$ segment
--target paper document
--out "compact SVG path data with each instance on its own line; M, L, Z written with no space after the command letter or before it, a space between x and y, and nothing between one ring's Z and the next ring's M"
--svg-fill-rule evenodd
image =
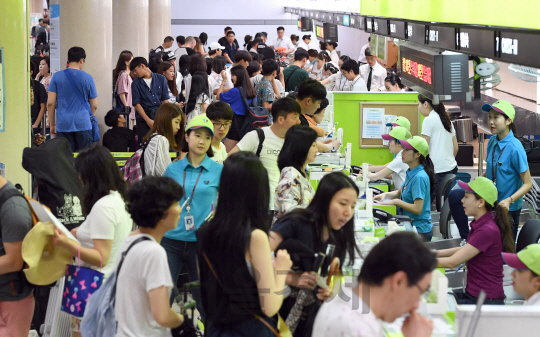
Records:
M366 138L377 139L382 139L381 135L384 130L385 124L385 108L363 108L362 138L368 139Z

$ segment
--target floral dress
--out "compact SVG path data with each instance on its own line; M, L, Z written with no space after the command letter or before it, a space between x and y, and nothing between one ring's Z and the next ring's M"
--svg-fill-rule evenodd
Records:
M275 209L274 214L273 223L283 215L298 207L302 208L306 208L313 199L315 192L309 180L301 174L298 170L293 167L285 167L282 171L278 184L275 191L274 202Z

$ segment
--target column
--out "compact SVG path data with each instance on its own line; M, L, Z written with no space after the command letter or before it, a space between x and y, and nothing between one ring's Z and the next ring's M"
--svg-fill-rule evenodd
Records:
M149 49L154 49L163 43L165 37L171 34L171 0L149 0L149 32L148 37Z
M119 55L124 50L130 50L134 56L143 56L147 58L150 49L148 43L149 17L148 13L149 7L149 0L113 0L113 43L112 56L113 66L115 66ZM170 19L169 24L170 27Z
M44 5L44 4L43 0L30 0L30 4L29 2L30 8L30 13L43 13Z
M86 58L83 70L92 76L98 93L98 106L96 114L102 136L108 128L104 123L104 116L112 107L112 72L114 67L112 59L112 0L57 0L60 7L60 62L62 69L66 66L68 49L74 46L85 48Z
M29 46L29 33L28 0L2 2L2 15L0 15L0 45L3 49L1 62L3 70L3 76L0 69L0 88L0 162L5 164L6 178L13 183L20 183L27 194L31 195L30 175L22 166L22 157L23 149L31 145L30 138L31 134L30 103Z

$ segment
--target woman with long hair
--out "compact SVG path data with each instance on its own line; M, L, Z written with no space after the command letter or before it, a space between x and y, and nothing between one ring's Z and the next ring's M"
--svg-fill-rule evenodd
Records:
M312 200L315 193L306 171L307 165L315 161L317 153L317 132L310 127L303 125L294 125L287 131L282 149L278 156L278 165L281 175L275 191L274 200L274 216L273 223L282 216L287 213L296 208L306 208Z
M224 143L228 153L232 150L240 140L239 130L244 122L247 109L243 101L240 89L244 92L245 96L250 104L254 103L252 99L256 99L257 94L250 81L250 79L246 69L241 65L237 65L231 68L231 77L234 87L228 91L224 93L224 86L227 81L227 76L225 70L220 73L223 79L217 93L217 98L221 101L230 104L234 112L232 124L226 139Z
M127 186L115 160L109 150L97 144L81 151L75 160L75 167L83 186L83 195L80 206L78 197L73 197L74 213L77 205L82 207L82 212L76 216L86 215L86 219L79 227L74 228L71 232L79 242L69 239L62 230L55 228L52 243L68 250L72 256L78 256L80 250L80 262L82 266L101 271L106 279L114 269L117 254L124 239L129 235L133 226L132 220L126 209L124 200L126 196ZM72 330L75 336L80 336L80 319L73 317L72 322Z
M184 135L185 118L183 112L176 104L168 103L164 103L157 110L153 125L150 130L144 138L144 143L148 142L144 155L145 175L162 176L171 161L169 151L181 152L181 146Z
M207 94L211 102L214 98L213 88L216 86L216 80L212 77L207 74L207 66L206 59L202 55L198 54L194 54L190 56L190 63L188 68L189 74L188 76L184 77L186 105L189 104L190 97L192 96L190 92L192 84L192 77L196 72L200 72L205 73L207 79L208 85L208 89Z
M335 245L334 256L327 256L324 265L328 266L327 262L337 257L342 264L347 256L349 260L349 266L354 264L355 256L359 251L354 238L354 213L359 190L356 184L342 172L333 172L324 176L321 180L314 198L306 209L296 209L284 215L272 227L270 233L270 248L275 252L283 242L283 246L303 246L305 252L326 253L328 245ZM302 303L313 303L315 308L304 306L303 316L309 309L310 315L316 314L316 307L329 297L331 289L314 288L317 284L317 272L310 269L299 272L291 272L287 274L286 284L290 286L292 291L290 296L284 300L280 314L286 321L291 331L296 330L295 336L304 336L312 327L305 324L308 320L296 326L294 317L298 317L299 313L292 309L298 301Z
M245 51L249 51L248 47L249 41L250 43L253 39L253 36L249 35L247 35L244 37L244 41L245 43L243 45Z
M116 109L122 111L124 110L124 107L129 106L131 110L129 117L132 121L129 125L134 125L135 115L135 110L132 104L132 96L131 85L133 81L129 65L134 56L130 53L121 53L118 59L116 67L113 72L113 77L115 80L115 89Z
M432 229L431 214L430 192L435 188L436 181L436 177L431 159L429 153L429 147L426 140L419 136L415 136L407 140L400 140L401 145L405 148L402 152L402 161L409 166L405 180L399 190L380 194L372 199L379 202L383 205L396 205L403 209L403 214L410 217L419 234L424 241L431 241L433 233ZM392 199L387 201L384 199Z
M492 104L483 104L482 110L489 113L488 122L492 135L488 143L486 157L486 167L485 176L495 183L498 193L498 203L507 210L512 226L514 241L516 240L520 214L523 203L523 196L528 193L532 186L532 180L526 154L522 144L515 136L517 132L514 122L516 115L514 107L508 101L500 100ZM452 215L459 230L462 239L466 240L469 234L468 217L463 211L460 201L463 197L463 190L453 189L449 195L449 202Z
M448 174L456 174L458 169L455 157L459 149L455 131L448 114L443 103L435 104L431 100L419 93L418 98L419 112L425 117L423 122L421 135L428 143L430 151L430 155L433 161L437 180L435 188L431 192L431 202L435 199L439 183Z
M214 134L212 122L205 116L201 115L193 118L187 126L184 141L181 149L188 154L184 158L169 165L164 175L173 179L181 185L186 190L184 197L180 200L180 204L185 204L180 217L177 228L167 232L161 242L166 251L171 275L175 285L183 265L186 264L190 282L198 281L197 252L198 247L196 233L198 229L212 211L217 201L217 194L223 165L217 163L212 160L213 153L211 144ZM200 289L195 288L192 293L203 322L205 318Z
M190 122L193 117L206 113L206 109L211 102L209 95L208 80L208 74L201 72L195 72L191 77L191 87L189 93L188 102L185 109L186 120L186 124Z
M221 56L217 56L212 59L212 71L210 75L210 76L214 78L214 80L218 80L217 79L223 70L225 70L226 62L226 61L225 57Z
M199 35L200 47L200 51L199 51L201 55L206 57L208 54L206 48L208 37L208 35L204 32L203 32Z
M167 61L165 61L159 64L158 73L166 77L169 95L169 103L177 104L177 100L178 92L176 84L175 74L175 70L173 64Z
M465 246L437 251L438 261L438 266L446 268L456 268L462 264L467 263L467 283L465 290L453 291L457 298L458 304L476 304L481 290L486 291L486 299L484 304L499 304L504 305L505 296L503 286L503 252L514 253L514 243L511 226L504 206L497 202L497 189L491 180L484 177L478 177L470 183L458 181L459 186L464 190L464 196L462 200L462 207L467 215L475 219L470 223L471 228Z
M224 165L219 186L220 198L214 217L207 223L202 225L197 231L197 241L199 245L198 260L202 294L202 302L206 315L205 336L275 336L272 332L262 321L273 326L271 317L277 314L283 301L283 293L278 290L284 289L286 274L278 271L287 271L292 265L289 255L284 249L277 252L275 260L272 262L268 234L267 217L270 191L267 172L258 157L254 153L240 152L230 156Z

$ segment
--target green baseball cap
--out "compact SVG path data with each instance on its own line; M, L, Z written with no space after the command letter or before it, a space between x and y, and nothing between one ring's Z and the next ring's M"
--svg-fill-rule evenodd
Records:
M406 140L411 138L412 136L410 132L405 128L400 126L396 126L388 133L390 134L385 134L381 135L384 140L388 140L388 141L393 139L402 140Z
M422 137L418 136L415 136L407 140L402 140L400 141L404 148L408 149L412 149L416 150L420 153L425 157L427 157L429 153L429 146L426 140Z
M214 131L213 124L210 120L206 115L200 115L195 117L188 123L188 124L186 128L186 132L191 129L195 130L201 128L208 128L214 137Z
M409 131L410 131L410 122L407 118L402 116L398 116L393 122L385 124L387 125L385 126L400 126L404 128Z
M503 260L506 264L515 269L530 270L536 274L540 276L540 244L530 244L516 254L512 253L502 253Z
M491 180L481 176L476 178L472 182L468 183L462 181L458 181L458 185L463 189L469 192L472 192L477 194L489 204L493 207L498 198L498 194L497 190L495 186Z
M504 100L498 100L498 101L491 105L489 104L485 104L482 106L482 110L488 112L492 109L500 113L505 115L511 119L513 121L514 121L515 115L515 110L512 104Z

